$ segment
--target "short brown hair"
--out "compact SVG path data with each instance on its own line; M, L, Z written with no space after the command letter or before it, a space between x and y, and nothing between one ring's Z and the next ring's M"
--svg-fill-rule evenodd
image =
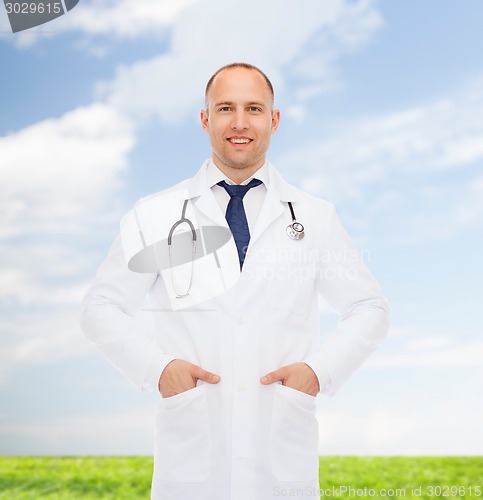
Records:
M234 62L226 65L217 70L211 77L208 82L206 86L205 95L205 103L207 107L208 94L211 87L217 75L223 71L228 69L241 68L252 70L256 71L263 77L267 84L272 97L272 103L274 99L274 91L273 86L271 82L265 73L257 67L251 64L247 63L239 62Z

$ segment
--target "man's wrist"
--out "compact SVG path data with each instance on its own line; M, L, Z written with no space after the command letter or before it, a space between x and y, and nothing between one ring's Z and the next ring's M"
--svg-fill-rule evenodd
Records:
M319 386L318 392L322 392L330 387L331 383L331 378L327 369L323 366L317 366L309 359L304 361L304 364L311 368L317 378Z
M145 390L150 391L159 390L159 382L161 375L165 368L169 363L175 359L167 354L163 353L156 357L151 364L147 372L145 377L144 384Z
M159 373L158 384L158 390L161 394L161 379L165 370L167 366L177 359L178 358L172 358L165 364L160 374Z

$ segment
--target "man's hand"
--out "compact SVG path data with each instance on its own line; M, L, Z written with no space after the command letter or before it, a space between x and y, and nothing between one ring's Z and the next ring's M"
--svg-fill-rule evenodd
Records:
M271 384L275 382L280 381L286 386L313 396L316 396L320 389L317 377L312 369L307 364L300 362L282 367L274 371L269 373L260 379L260 382L265 385Z
M220 381L220 377L201 368L201 367L180 359L176 359L167 364L159 379L158 388L163 398L167 398L179 394L195 387L198 379L208 383L215 384Z

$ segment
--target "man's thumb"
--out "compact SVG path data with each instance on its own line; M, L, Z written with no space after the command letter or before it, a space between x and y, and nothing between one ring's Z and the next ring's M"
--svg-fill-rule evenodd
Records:
M200 367L196 367L198 368L195 372L195 374L194 374L196 378L208 383L212 384L216 384L220 381L220 377L217 375L212 373L205 370Z
M260 379L260 382L265 385L271 384L278 381L283 381L285 377L285 375L282 370L283 369L279 369L274 371L267 374Z

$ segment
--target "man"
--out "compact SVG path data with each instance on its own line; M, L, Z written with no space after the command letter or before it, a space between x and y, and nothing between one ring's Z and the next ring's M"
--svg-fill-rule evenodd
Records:
M221 68L207 83L205 110L201 111L201 124L211 140L212 156L192 179L140 201L125 221L122 238L117 239L85 298L82 323L85 334L141 391L159 390L161 394L156 422L156 438L152 498L166 500L266 500L296 491L298 497L318 497L318 427L315 415L317 393L333 395L380 343L388 330L388 307L375 280L361 261L330 203L311 196L286 183L266 158L271 138L279 126L280 112L273 109L273 87L264 73L250 65L237 63ZM341 317L337 331L321 341L319 330L318 293L324 298ZM148 295L156 324L150 335L136 324L136 316ZM172 229L157 230L165 214ZM176 259L182 244L190 256Z

